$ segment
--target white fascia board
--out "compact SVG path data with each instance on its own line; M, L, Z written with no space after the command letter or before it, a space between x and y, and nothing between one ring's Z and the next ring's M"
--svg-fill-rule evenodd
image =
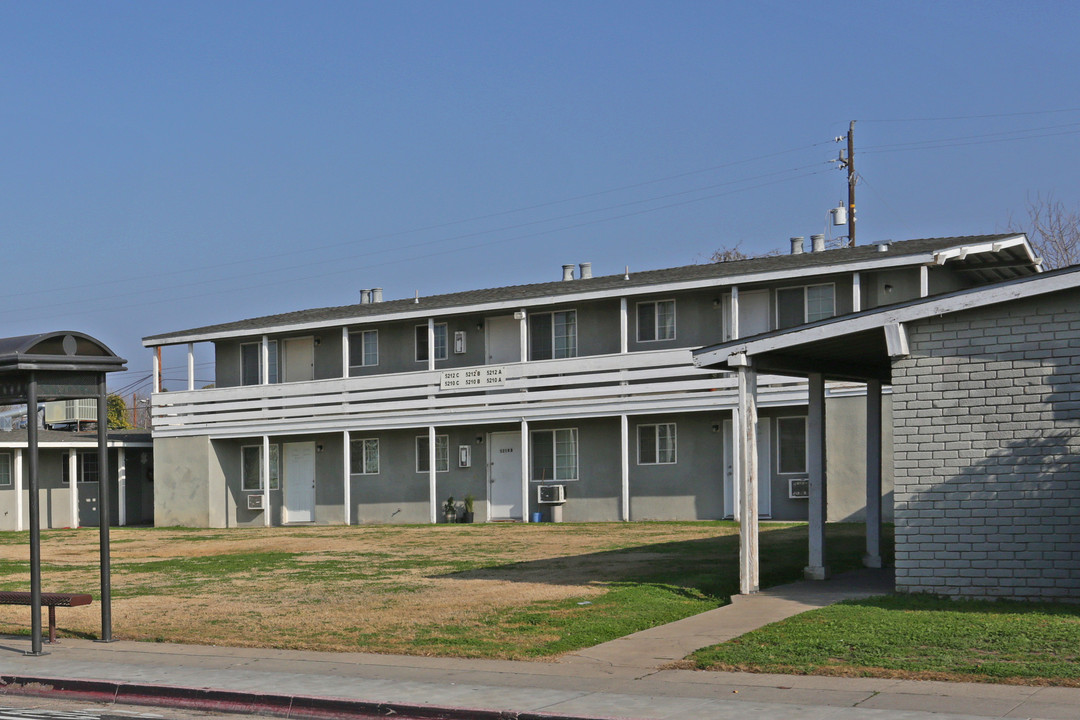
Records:
M77 449L98 448L97 441L75 442L58 442L50 441L37 443L40 449ZM126 442L120 441L108 441L107 448L153 448L153 441ZM29 444L25 441L0 441L0 448L27 449Z
M465 314L473 314L517 310L523 307L540 307L614 298L656 294L708 288L720 288L844 273L930 264L935 261L935 254L930 252L889 257L887 251L882 258L850 263L841 263L809 268L796 272L790 270L765 272L695 280L635 286L627 288L535 297L475 304L392 312L376 315L355 316L311 322L260 327L242 330L224 331L177 336L159 340L142 340L145 348L229 339L236 339L302 331L395 321L404 321Z
M1019 246L1023 248L1027 257L1031 263L1035 261L1034 253L1025 235L1018 235L1011 238L988 242L942 249L934 253L934 264L943 265L950 259L966 259L969 255L983 253L998 253L1006 249Z
M939 315L943 315L1014 300L1020 300L1069 289L1080 287L1080 269L1071 272L1054 275L1040 275L1035 279L989 286L958 295L942 297L903 307L871 310L843 320L792 331L754 341L749 339L738 346L702 352L694 356L695 366L709 368L727 363L730 356L745 352L751 359L753 355L792 347L824 339L880 328L890 324L900 324Z

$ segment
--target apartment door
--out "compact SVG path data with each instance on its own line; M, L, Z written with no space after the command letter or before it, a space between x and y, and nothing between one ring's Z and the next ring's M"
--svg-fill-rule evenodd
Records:
M315 458L316 446L314 442L284 443L284 494L283 523L313 522L315 507Z
M771 418L759 418L758 423L757 447L758 463L758 511L761 518L771 518ZM737 461L734 442L733 423L730 419L723 422L723 454L725 466L724 479L724 505L726 517L734 517L737 513L739 498L739 488L735 481Z
M284 382L298 382L314 380L314 339L310 337L284 339Z
M520 361L520 322L511 315L485 318L487 364L496 364L515 363Z
M771 327L770 318L770 292L766 290L739 292L739 337L745 337L769 331ZM730 320L731 316L731 295L725 295L723 299L723 337L725 341L734 339Z
M488 437L489 467L489 520L523 519L521 501L521 433L506 432L504 433L490 433Z

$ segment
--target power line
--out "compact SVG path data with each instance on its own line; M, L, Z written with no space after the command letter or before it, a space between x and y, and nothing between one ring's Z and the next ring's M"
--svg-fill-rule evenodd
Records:
M863 120L859 122L882 123L925 122L948 121L979 119L989 119L1028 116L1033 116L1080 112L1080 107L1040 111L1027 111L1006 113L955 116L935 117Z

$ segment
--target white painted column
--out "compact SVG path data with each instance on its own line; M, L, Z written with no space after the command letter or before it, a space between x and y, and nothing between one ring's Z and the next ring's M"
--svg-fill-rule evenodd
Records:
M521 490L522 504L522 521L526 523L530 522L529 505L529 485L530 465L529 467L530 448L529 425L527 420L521 419L521 459L520 457L522 484Z
M270 441L269 436L265 435L262 438L262 461L260 464L260 477L262 489L263 505L264 527L271 527L270 477ZM267 356L266 350L267 346L264 335L263 352L264 360Z
M853 312L861 312L861 277L859 272L854 272L852 278L852 306Z
M342 432L343 442L343 485L344 525L351 525L351 445L350 432L346 430Z
M429 485L429 499L430 523L435 524L438 520L437 479L436 456L436 430L434 426L428 426L428 457L429 471L428 475ZM432 326L429 319L429 343L430 343L433 337ZM429 364L433 355L433 346L429 344Z
M824 376L819 373L809 373L808 380L807 455L809 482L809 564L804 570L805 579L820 580L827 579L829 572L825 563L826 547L825 528L827 520L827 484L824 385Z
M436 369L435 364L435 345L434 318L429 317L427 324L428 350L428 370L433 371Z
M117 447L117 462L118 512L118 522L119 526L126 526L126 453L124 447Z
M740 457L739 439L742 425L739 408L737 406L732 412L732 456L731 460L732 466L732 519L736 522L741 522L741 479L742 465Z
M630 521L630 488L629 481L630 459L630 446L628 424L628 418L627 414L621 414L620 419L621 441L621 489L620 493L621 505L621 520Z
M70 508L69 508L71 527L76 528L80 527L79 518L79 497L77 472L78 468L77 463L77 451L73 448L69 450L68 459L69 493Z
M260 368L261 384L266 385L270 384L269 371L269 341L268 336L264 335L261 339Z
M929 293L928 272L928 266L924 265L920 267L920 297L927 297Z
M161 368L157 347L150 348L152 355L152 382L151 393L157 393L160 385Z
M521 308L515 315L519 321L519 356L521 362L527 362L528 358L528 337L527 314L525 310Z
M187 390L195 390L194 352L194 343L188 343L187 348Z
M729 320L731 332L731 339L737 339L740 337L739 316L739 289L736 285L731 287L731 299L730 308L731 316Z
M866 543L866 553L863 559L864 566L874 568L882 568L881 547L882 500L882 396L880 379L867 382L866 399L867 444L866 449L866 517L865 521Z
M342 378L349 378L350 360L349 331L347 327L343 327L342 330Z
M628 305L627 298L620 298L620 353L625 355L628 351Z
M756 593L759 589L759 534L757 436L757 372L743 355L738 367L739 431L736 440L740 469L738 481L740 488L739 498L740 512L740 592L744 594Z
M16 503L16 530L21 531L25 529L24 524L23 499L23 479L22 475L23 459L22 448L16 448L14 452L13 464L14 484Z

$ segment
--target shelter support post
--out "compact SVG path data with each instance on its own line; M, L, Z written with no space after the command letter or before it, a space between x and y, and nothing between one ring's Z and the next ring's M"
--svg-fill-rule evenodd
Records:
M809 528L809 562L803 573L806 579L817 580L828 579L829 573L826 563L826 544L825 529L827 518L827 493L825 387L823 374L810 372L808 379L807 455L809 483L809 508L808 512Z
M738 367L738 397L739 405L736 441L739 469L738 474L740 517L740 593L745 594L757 593L759 589L759 536L757 434L757 371L749 365L749 361L744 359Z
M882 568L881 547L882 507L882 397L880 380L872 380L867 382L866 399L867 442L866 453L866 517L865 521L866 543L866 553L863 559L864 566L874 568Z
M111 601L110 523L110 506L108 448L108 421L106 375L100 372L98 382L97 414L99 521L100 588L101 596L101 619L102 625L100 642L112 642ZM73 486L77 485L76 478L72 477ZM118 501L124 501L121 496Z
M39 483L38 481L39 459L37 416L37 382L35 373L30 372L27 386L28 480L29 490L30 566L31 604L31 635L32 643L29 655L42 655L41 598L40 533Z

